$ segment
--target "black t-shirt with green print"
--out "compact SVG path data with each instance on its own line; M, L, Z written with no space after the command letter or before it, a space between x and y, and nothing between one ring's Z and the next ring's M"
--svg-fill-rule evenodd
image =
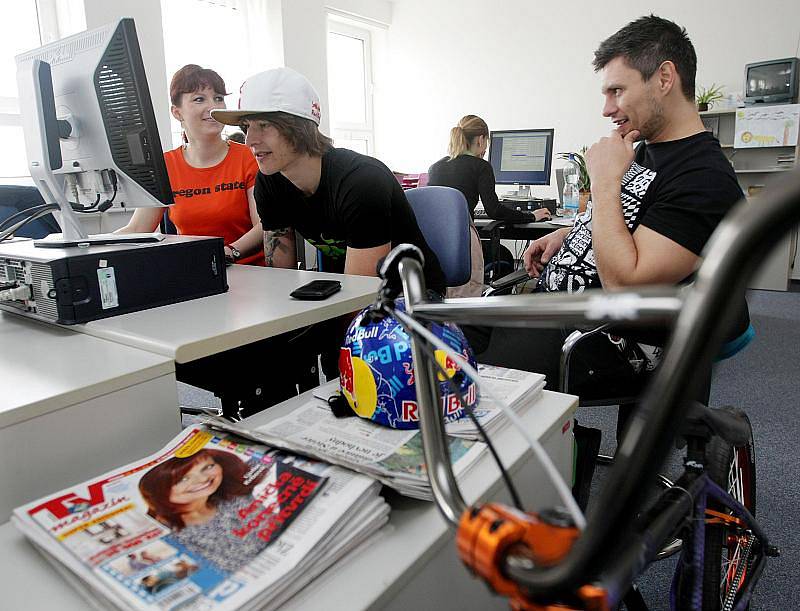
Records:
M390 170L378 160L346 149L332 148L323 156L320 183L316 192L308 198L280 173L267 176L259 172L255 186L255 199L264 230L273 230L290 227L299 231L308 242L319 249L323 256L323 270L343 273L347 247L359 249L376 247L390 242L392 247L402 243L411 243L420 248L424 254L426 283L429 288L443 294L445 289L444 277L437 258L426 242L402 189Z

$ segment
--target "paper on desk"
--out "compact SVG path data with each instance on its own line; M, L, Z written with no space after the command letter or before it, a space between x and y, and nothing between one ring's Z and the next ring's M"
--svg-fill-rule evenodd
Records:
M548 220L550 224L562 226L571 227L574 223L575 218L573 217L566 218L560 217L555 217Z
M427 500L432 498L423 455L421 436L417 430L392 429L358 417L335 418L327 403L327 398L338 389L337 381L332 381L314 390L312 399L291 412L256 426L219 420L208 421L213 426L278 447L349 468L372 476L404 495ZM483 385L488 386L495 397L520 412L534 402L544 387L544 375L499 367L480 365L479 369ZM478 430L467 417L447 425L449 451L456 476L464 473L483 451L485 444L477 442ZM489 435L507 423L499 408L487 395L481 396L476 411L477 418Z

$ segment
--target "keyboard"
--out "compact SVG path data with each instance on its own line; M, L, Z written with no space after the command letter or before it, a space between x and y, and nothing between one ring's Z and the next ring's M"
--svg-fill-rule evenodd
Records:
M473 216L477 219L488 219L489 217L485 210L482 206L478 205L474 210Z

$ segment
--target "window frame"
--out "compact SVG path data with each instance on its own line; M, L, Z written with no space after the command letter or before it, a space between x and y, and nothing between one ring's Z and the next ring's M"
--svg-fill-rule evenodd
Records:
M326 36L326 43L330 43L330 36L333 34L357 39L362 42L364 53L364 83L365 119L364 123L340 122L334 122L334 118L331 114L330 128L331 136L335 142L341 139L366 141L367 155L373 155L375 150L374 139L374 88L372 50L372 34L369 28L356 21L348 19L337 14L328 12L328 26ZM330 82L330 72L328 68L328 79ZM330 86L329 88L329 105L330 103Z

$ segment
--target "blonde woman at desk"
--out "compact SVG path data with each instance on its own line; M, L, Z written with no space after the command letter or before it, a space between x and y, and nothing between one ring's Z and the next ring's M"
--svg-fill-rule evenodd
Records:
M489 217L506 219L510 221L527 222L534 220L548 220L551 214L545 209L536 210L533 214L520 212L502 208L498 200L495 189L495 177L491 164L483 158L487 151L489 139L489 130L485 121L476 115L466 115L451 130L447 156L434 163L429 169L429 185L452 187L462 192L466 199L470 214L474 219L474 213L479 197ZM447 297L481 296L483 290L484 258L477 230L473 225L471 246L472 262L472 274L467 284L448 289Z
M255 205L253 193L258 166L251 152L245 146L222 137L223 125L211 118L210 110L226 108L223 96L227 95L224 80L214 71L190 63L176 72L170 84L171 112L183 127L183 145L164 154L175 201L168 213L179 234L218 236L224 238L226 261L240 264L265 265L263 250L263 233ZM164 214L164 208L140 208L135 210L133 217L118 233L151 232L156 230Z

